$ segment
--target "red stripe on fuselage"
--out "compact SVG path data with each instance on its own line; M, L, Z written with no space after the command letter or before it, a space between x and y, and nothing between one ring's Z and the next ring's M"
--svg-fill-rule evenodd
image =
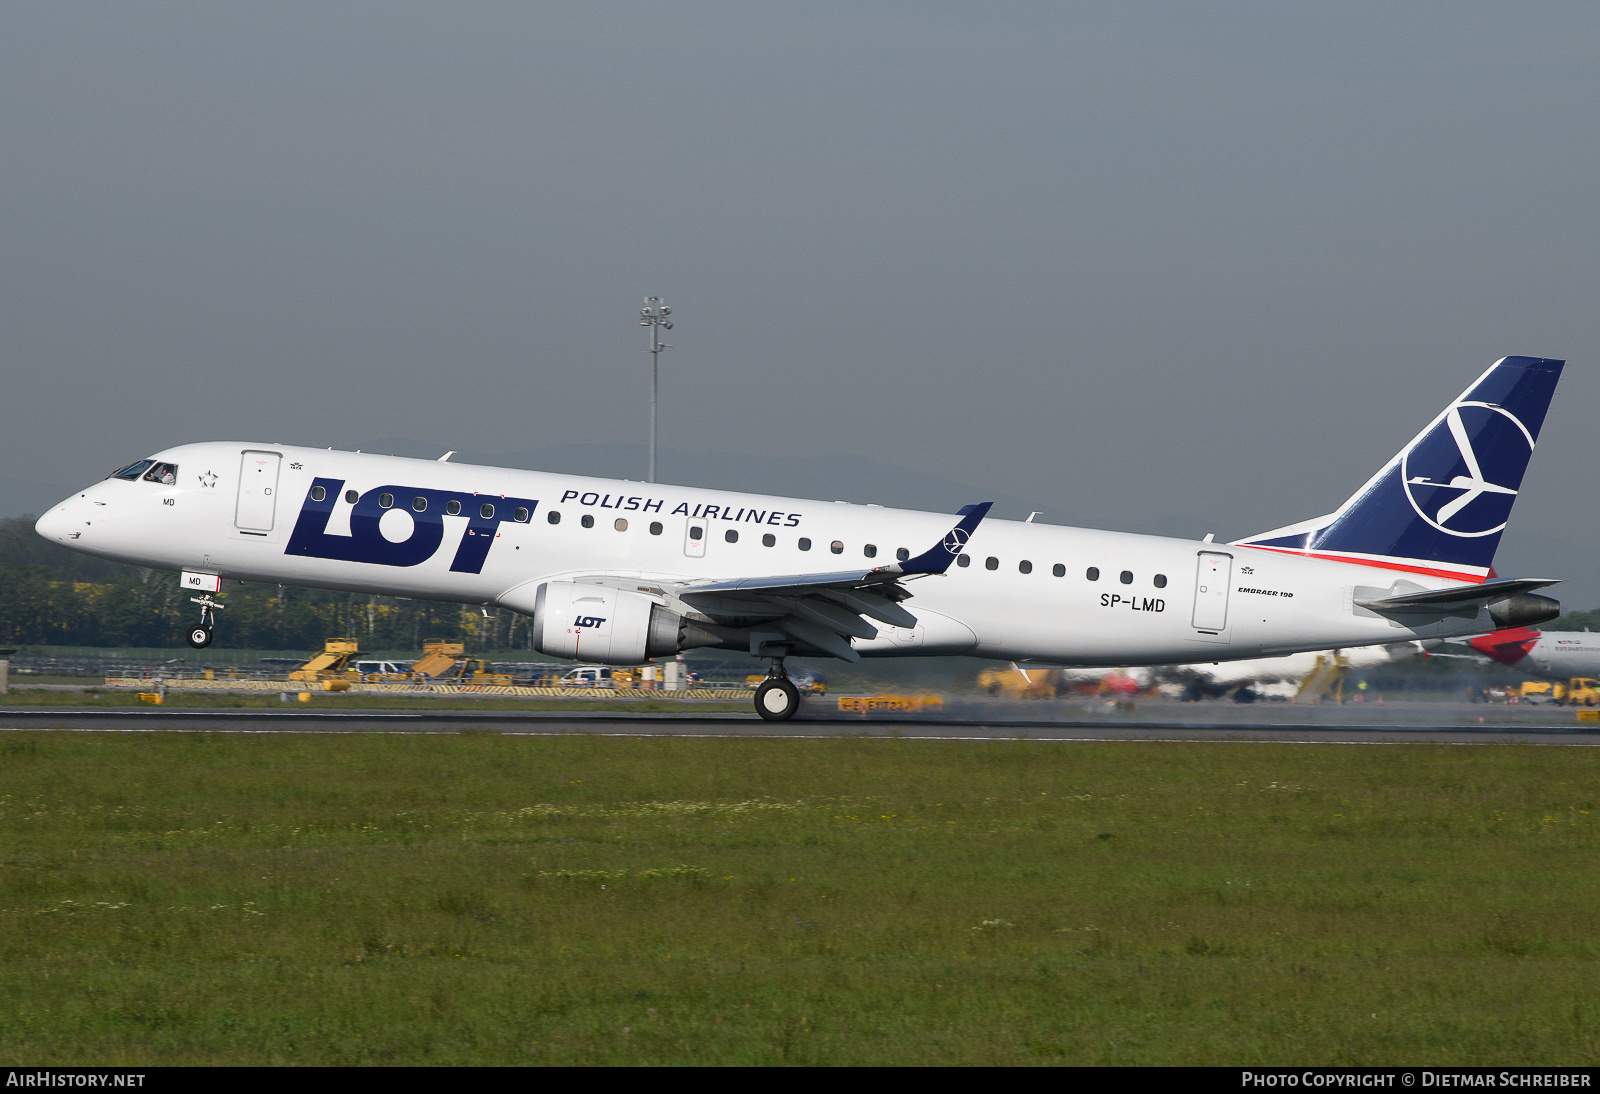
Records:
M1240 546L1356 565L1388 569L1428 576L1458 580L1475 584L1483 584L1487 579L1486 575L1445 570L1403 563L1374 560L1270 546L1247 544L1232 544Z

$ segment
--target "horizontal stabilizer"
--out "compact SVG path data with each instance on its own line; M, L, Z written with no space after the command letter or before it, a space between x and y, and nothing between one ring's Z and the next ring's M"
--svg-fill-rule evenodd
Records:
M1560 579L1501 579L1484 583L1411 593L1377 599L1358 597L1355 602L1358 606L1377 611L1454 611L1474 605L1482 605L1557 584Z

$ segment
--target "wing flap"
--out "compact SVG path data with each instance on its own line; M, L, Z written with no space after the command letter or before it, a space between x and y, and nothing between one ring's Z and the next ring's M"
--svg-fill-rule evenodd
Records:
M964 507L957 523L934 547L911 559L874 568L811 574L765 576L687 583L674 589L672 594L722 628L754 628L773 629L813 649L853 662L860 658L849 639L873 640L879 632L867 619L908 630L919 625L916 616L899 604L913 595L901 583L902 578L945 574L993 503ZM752 632L752 653L765 646L765 640Z

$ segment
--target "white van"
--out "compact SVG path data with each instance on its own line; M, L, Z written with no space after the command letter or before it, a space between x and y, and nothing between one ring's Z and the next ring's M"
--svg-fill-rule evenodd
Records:
M611 668L604 666L584 666L571 670L561 677L556 686L564 687L605 687L611 684Z

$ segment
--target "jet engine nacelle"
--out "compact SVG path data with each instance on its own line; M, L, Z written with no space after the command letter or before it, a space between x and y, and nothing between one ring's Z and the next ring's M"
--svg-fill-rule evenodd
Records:
M534 646L546 655L611 664L635 664L654 657L675 655L679 649L680 616L643 595L603 586L553 580L520 587L498 598L500 604L533 617Z
M1561 613L1560 603L1556 599L1532 593L1525 593L1492 602L1487 605L1490 616L1497 628L1530 627L1558 617Z

